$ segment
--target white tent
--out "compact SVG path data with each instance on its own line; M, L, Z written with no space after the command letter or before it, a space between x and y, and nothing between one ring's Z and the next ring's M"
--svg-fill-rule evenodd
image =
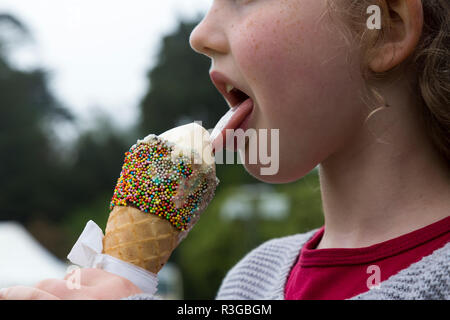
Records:
M15 222L0 222L0 288L18 285L32 286L42 280L49 278L57 278L62 279L66 272L68 265L59 260L34 239L23 226Z

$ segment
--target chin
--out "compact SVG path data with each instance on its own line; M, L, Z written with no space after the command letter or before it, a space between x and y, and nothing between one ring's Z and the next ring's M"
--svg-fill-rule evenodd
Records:
M294 182L304 177L316 167L318 163L313 157L294 157L286 152L278 152L279 156L271 158L268 163L262 163L258 156L256 162L257 163L249 163L249 147L246 142L245 149L238 150L241 159L245 159L243 166L248 173L260 181L273 184L282 184Z
M264 168L268 168L268 165L258 164L251 164L245 163L243 165L246 171L251 175L257 179L263 182L273 184L284 184L294 182L302 178L315 168L315 166L311 166L310 168L300 169L297 165L295 168L291 168L288 166L284 166L280 164L280 168L276 173L272 174L262 174Z

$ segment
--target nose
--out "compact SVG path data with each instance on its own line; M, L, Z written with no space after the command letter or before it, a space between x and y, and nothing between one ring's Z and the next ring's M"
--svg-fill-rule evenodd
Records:
M227 21L220 7L213 4L213 5L202 21L195 27L190 36L190 44L193 50L201 54L203 54L211 58L218 54L225 54L228 50L228 43L225 31L225 21Z

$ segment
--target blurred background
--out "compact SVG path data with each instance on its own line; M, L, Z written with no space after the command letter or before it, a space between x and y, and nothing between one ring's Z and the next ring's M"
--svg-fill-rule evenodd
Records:
M118 1L38 0L0 0L0 287L16 285L33 285L44 278L63 277L69 265L66 257L88 220L93 220L104 230L107 221L109 202L120 171L124 154L137 139L151 133L159 134L172 127L194 121L202 121L205 128L212 129L228 107L209 79L210 60L191 51L188 40L190 33L210 6L210 0ZM237 165L218 165L217 174L221 182L215 198L188 237L177 249L160 275L160 295L170 299L213 299L226 272L249 251L268 239L307 231L322 225L319 183L316 169L298 182L281 185L264 184L251 177L241 166Z

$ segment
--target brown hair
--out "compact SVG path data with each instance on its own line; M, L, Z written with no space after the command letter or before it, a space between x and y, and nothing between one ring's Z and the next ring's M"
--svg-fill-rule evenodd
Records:
M361 69L366 80L375 79L398 74L407 68L414 71L415 75L414 86L421 102L420 107L420 112L428 133L435 147L448 163L450 159L450 30L450 2L446 0L426 0L422 1L424 20L423 32L416 50L405 62L388 72L381 74L376 74L370 71L367 62L372 58L374 48L383 41L390 29L390 18L392 13L387 5L386 0L336 0L328 2L328 13L332 13L331 18L337 13L340 19L336 22L342 25L345 37L348 42L355 40L359 42L362 48ZM381 30L368 30L366 23L368 18L367 9L371 5L378 5L381 10L382 26ZM369 86L369 91L377 102L381 102L381 106L371 113L369 117L375 112L388 106L375 88Z

